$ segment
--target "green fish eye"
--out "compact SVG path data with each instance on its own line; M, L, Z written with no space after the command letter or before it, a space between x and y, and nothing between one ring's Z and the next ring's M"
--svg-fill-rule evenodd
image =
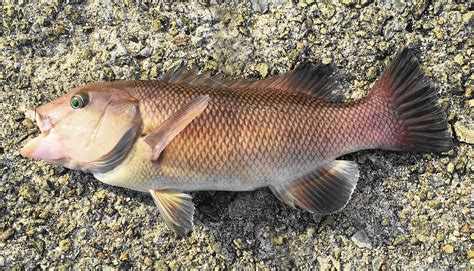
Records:
M85 94L80 94L82 93L73 95L70 101L70 104L73 109L79 109L84 107L88 104L89 100L87 95Z

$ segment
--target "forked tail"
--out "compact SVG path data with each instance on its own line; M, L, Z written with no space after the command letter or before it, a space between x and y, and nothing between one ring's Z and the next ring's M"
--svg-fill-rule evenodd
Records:
M376 95L386 100L393 109L398 125L396 134L393 138L393 142L388 142L391 149L420 152L441 152L450 150L452 147L452 141L448 132L448 126L445 113L438 106L438 101L435 90L431 86L429 79L424 76L418 62L409 49L405 49L399 53L391 64L375 84L371 91L371 95Z

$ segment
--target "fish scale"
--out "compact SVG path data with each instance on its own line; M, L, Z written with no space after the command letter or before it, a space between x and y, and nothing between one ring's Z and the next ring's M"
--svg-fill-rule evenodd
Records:
M156 188L188 190L199 186L203 189L238 190L246 190L267 185L271 182L281 182L307 174L322 164L344 154L361 149L377 147L392 139L386 130L395 131L396 122L383 123L388 119L390 111L384 103L374 98L344 104L327 102L303 93L282 92L277 90L259 89L208 88L179 84L169 84L158 81L137 81L134 96L141 101L140 110L145 125L144 130L153 130L173 114L173 109L182 106L194 97L205 94L210 95L209 104L205 111L177 136L166 148L158 166L150 174L150 178L156 179Z

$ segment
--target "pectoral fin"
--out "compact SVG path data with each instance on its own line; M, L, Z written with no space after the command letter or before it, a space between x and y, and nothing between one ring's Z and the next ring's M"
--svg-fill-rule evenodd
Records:
M149 190L159 211L168 227L172 229L179 236L185 236L193 227L193 217L195 208L190 195L185 193L169 191Z
M145 142L151 147L152 151L151 160L156 160L165 148L182 130L204 111L208 104L209 96L207 95L203 95L195 98L182 107L166 120L154 131L145 137Z
M275 185L270 187L273 193L282 201L293 207L296 205L310 212L324 215L336 212L342 209L348 202L356 186L359 175L359 171L356 163L348 161L343 161L335 160L319 168L310 174L297 180L286 183Z

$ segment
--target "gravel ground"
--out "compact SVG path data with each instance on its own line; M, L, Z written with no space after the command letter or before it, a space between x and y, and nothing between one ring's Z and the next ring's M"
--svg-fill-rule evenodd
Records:
M387 1L363 1L359 6L348 0L340 4L330 5L301 0L290 4L262 0L249 4L224 3L137 5L128 0L128 4L112 7L108 1L55 0L55 4L2 5L0 73L2 118L0 139L0 269L67 267L85 268L176 268L298 267L317 266L321 269L472 269L474 265L474 227L472 210L474 137L472 85L473 15L472 6L461 1L418 1L417 5L391 4ZM176 239L163 222L149 195L101 184L90 175L36 161L24 159L19 154L20 147L38 132L34 124L24 118L22 111L26 106L37 106L61 95L71 88L88 82L139 79L158 79L165 71L180 65L196 66L237 77L262 77L287 71L305 60L333 63L346 75L348 86L346 99L362 97L396 53L408 45L415 49L425 71L439 91L442 107L447 113L455 145L453 150L442 154L417 154L382 151L364 151L345 157L360 164L361 177L352 199L343 211L332 216L320 217L281 204L267 189L244 193L218 192L193 192L197 207L194 230L188 238Z

